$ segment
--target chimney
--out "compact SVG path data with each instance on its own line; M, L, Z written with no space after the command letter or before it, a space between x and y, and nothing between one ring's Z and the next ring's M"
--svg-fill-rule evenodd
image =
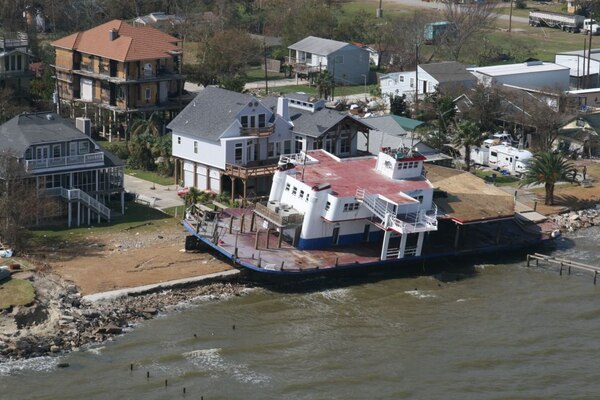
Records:
M82 132L89 137L91 137L91 121L89 118L79 117L77 118L76 119L76 128Z
M286 121L290 121L289 113L288 98L282 96L278 98L277 107L277 111L276 113Z
M118 31L114 29L110 29L109 32L109 39L110 41L114 41L118 36Z

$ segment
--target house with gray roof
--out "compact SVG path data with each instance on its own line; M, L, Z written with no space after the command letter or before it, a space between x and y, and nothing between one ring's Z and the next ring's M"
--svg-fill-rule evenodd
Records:
M474 86L477 82L476 77L468 71L464 65L456 62L439 62L441 63L422 64L417 66L417 71L398 72L386 74L380 77L380 85L383 97L388 99L394 96L400 96L405 95L409 101L414 101L415 92L421 97L439 91L445 92L452 91L460 93L469 88Z
M288 47L289 51L288 63L293 66L297 76L302 76L307 77L311 74L326 70L328 71L338 84L347 85L356 85L363 84L368 77L370 65L370 53L366 50L353 44L327 39L309 36L293 44Z
M18 94L28 92L29 88L29 84L34 75L30 70L29 66L31 53L29 47L29 43L27 34L21 33L5 33L0 35L0 87L10 87Z
M338 157L350 157L359 154L357 147L357 135L368 135L370 127L350 114L326 108L324 101L305 94L291 94L286 97L269 97L261 99L249 94L243 94L214 87L207 87L167 126L172 132L172 154L176 160L176 178L184 187L193 187L219 194L230 193L233 200L240 197L244 200L269 193L272 177L276 170L281 156L297 154L306 150L323 149Z
M111 196L120 195L121 203L120 213L124 212L123 162L116 156L98 146L90 137L67 120L52 112L20 114L0 126L0 151L16 158L23 167L24 178L35 184L41 195L54 197L60 200L58 214L38 215L40 219L61 216L66 216L69 226L85 223L91 224L102 219L109 221L113 212L107 206ZM89 127L89 120L78 118L77 123L82 128Z

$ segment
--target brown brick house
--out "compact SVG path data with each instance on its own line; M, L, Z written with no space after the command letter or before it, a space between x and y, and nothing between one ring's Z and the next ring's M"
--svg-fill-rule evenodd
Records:
M183 107L182 96L185 77L181 73L182 48L179 39L151 27L133 26L119 20L114 20L86 31L74 33L51 43L56 53L56 61L57 95L63 111L69 111L71 118L82 115L91 118L98 128L102 127L103 133L114 134L114 129L121 124L130 122L132 118L147 116L154 112L161 113L164 119L168 121Z

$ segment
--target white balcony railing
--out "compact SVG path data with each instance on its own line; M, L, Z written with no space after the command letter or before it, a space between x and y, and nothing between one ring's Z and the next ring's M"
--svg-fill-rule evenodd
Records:
M95 164L104 164L104 152L95 152L82 155L77 155L43 159L25 160L26 165L25 166L28 172L36 171L44 169L48 169L61 168L78 165Z
M433 202L431 210L421 210L412 213L396 214L392 204L382 199L376 194L371 194L363 189L357 189L356 195L356 199L361 202L378 218L382 221L384 229L390 229L402 234L409 233L413 233L437 230L437 206Z
M67 189L60 187L47 189L43 192L48 196L59 196L68 201L76 201L88 207L95 212L96 212L109 221L111 216L111 210L106 206L83 191L79 189Z

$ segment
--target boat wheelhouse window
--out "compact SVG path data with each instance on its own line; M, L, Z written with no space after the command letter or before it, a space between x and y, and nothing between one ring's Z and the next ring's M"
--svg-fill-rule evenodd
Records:
M300 190L299 195L299 196L301 200L304 196L304 190Z
M422 195L418 196L417 195L416 200L419 201L421 203L423 203L424 196Z
M497 152L492 151L490 154L491 156L496 157L497 157L498 153L497 155Z
M288 182L285 187L285 190L288 191L290 190L290 186L291 186Z
M292 190L292 195L296 195L297 191L297 187L294 186Z
M348 212L350 209L349 210L350 206L350 205L351 204L348 203L344 204L343 208L343 212Z
M331 206L331 202L328 201L326 204L325 209L327 211L329 210Z
M194 141L194 153L197 154L198 154L198 142L196 141Z
M179 135L177 138L177 144L181 144L181 138Z

